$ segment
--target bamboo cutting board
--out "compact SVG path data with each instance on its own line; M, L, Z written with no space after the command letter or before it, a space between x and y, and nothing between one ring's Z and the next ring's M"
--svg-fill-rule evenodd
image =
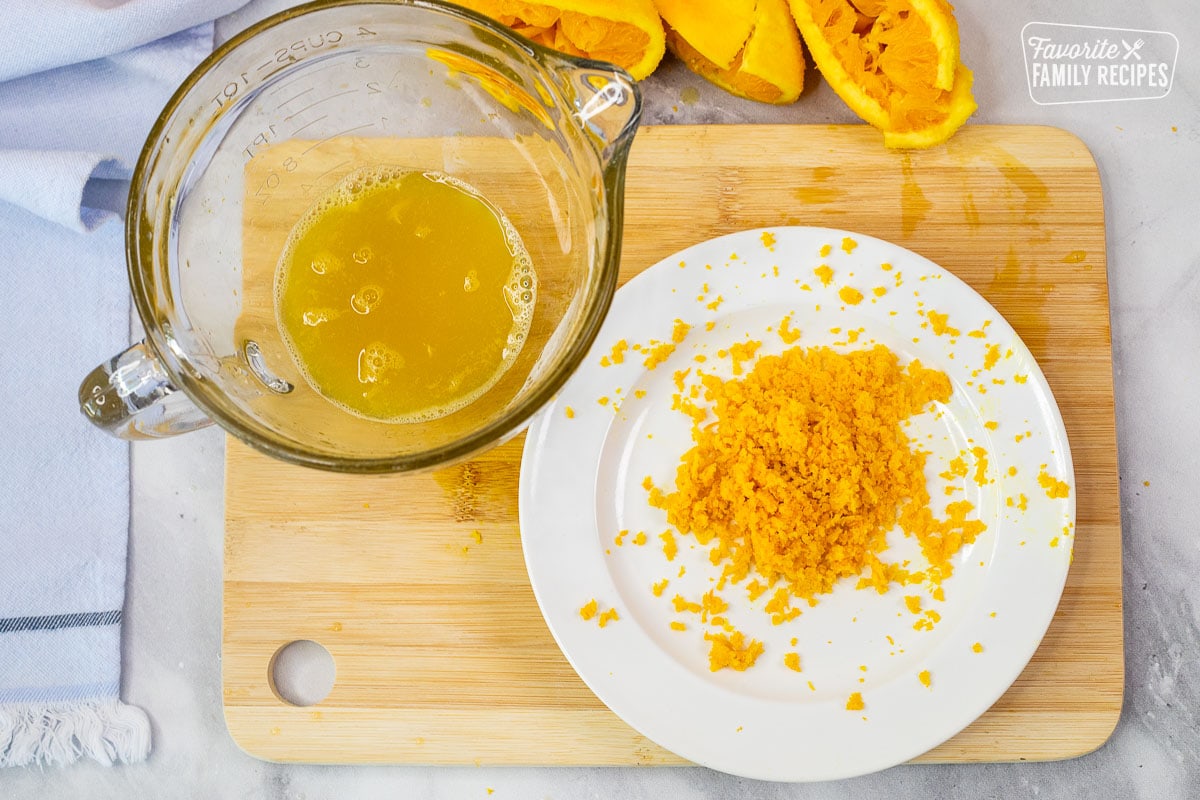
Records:
M409 476L361 477L327 474L277 463L230 439L227 454L223 655L224 709L230 733L249 754L278 761L462 764L683 764L626 726L587 689L560 653L539 613L523 565L517 519L517 485L522 438L440 472ZM931 762L1057 759L1086 753L1107 740L1119 717L1123 690L1121 540L1102 195L1097 168L1083 143L1064 131L1045 127L967 126L943 147L923 152L889 153L866 126L738 126L648 127L637 134L628 174L622 280L700 240L747 228L802 224L845 228L900 243L950 270L983 294L1008 319L1038 359L1061 408L1074 455L1078 514L1074 558L1058 613L1032 662L1003 698L964 732L917 760ZM299 638L321 642L335 659L337 675L331 694L315 707L293 707L276 696L268 675L273 654ZM246 236L244 258L246 281L269 281L286 230L310 202L301 196L296 209L283 209L275 236ZM301 167L314 173L334 166L344 154L332 152ZM262 177L258 158L248 163L247 186Z

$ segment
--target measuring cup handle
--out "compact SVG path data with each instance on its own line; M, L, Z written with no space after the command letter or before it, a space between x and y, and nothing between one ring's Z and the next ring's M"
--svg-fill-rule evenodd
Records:
M161 364L143 341L136 344L94 369L81 384L79 391L80 410L93 424L116 437L130 440L162 438L209 426L213 422L181 391L173 384Z

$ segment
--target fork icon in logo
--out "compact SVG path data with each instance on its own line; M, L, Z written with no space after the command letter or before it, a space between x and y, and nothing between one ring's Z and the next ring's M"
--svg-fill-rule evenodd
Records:
M1145 41L1139 38L1131 45L1122 38L1120 43L1125 47L1125 52L1123 56L1123 60L1127 60L1132 56L1141 62L1142 56L1138 51L1144 46Z

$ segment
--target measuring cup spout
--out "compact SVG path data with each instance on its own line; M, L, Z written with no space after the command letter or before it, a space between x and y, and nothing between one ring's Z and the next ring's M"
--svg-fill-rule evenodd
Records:
M545 58L563 94L573 105L572 117L596 145L606 172L613 170L621 172L641 116L642 106L641 93L632 77L621 68L608 63L548 54Z

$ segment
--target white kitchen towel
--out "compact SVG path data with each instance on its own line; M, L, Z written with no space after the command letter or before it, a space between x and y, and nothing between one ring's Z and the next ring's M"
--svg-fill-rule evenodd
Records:
M143 760L149 752L150 725L143 711L120 702L121 619L124 602L129 507L128 446L94 429L77 410L77 385L89 370L128 344L129 305L120 211L131 166L159 110L190 70L212 49L212 23L194 24L235 8L244 0L2 0L6 43L0 54L0 102L0 397L5 413L0 426L0 728L0 766L69 763L85 755L105 764Z
M6 46L0 56L0 81L44 71L61 66L89 61L124 52L183 30L221 17L245 4L248 0L2 0Z

